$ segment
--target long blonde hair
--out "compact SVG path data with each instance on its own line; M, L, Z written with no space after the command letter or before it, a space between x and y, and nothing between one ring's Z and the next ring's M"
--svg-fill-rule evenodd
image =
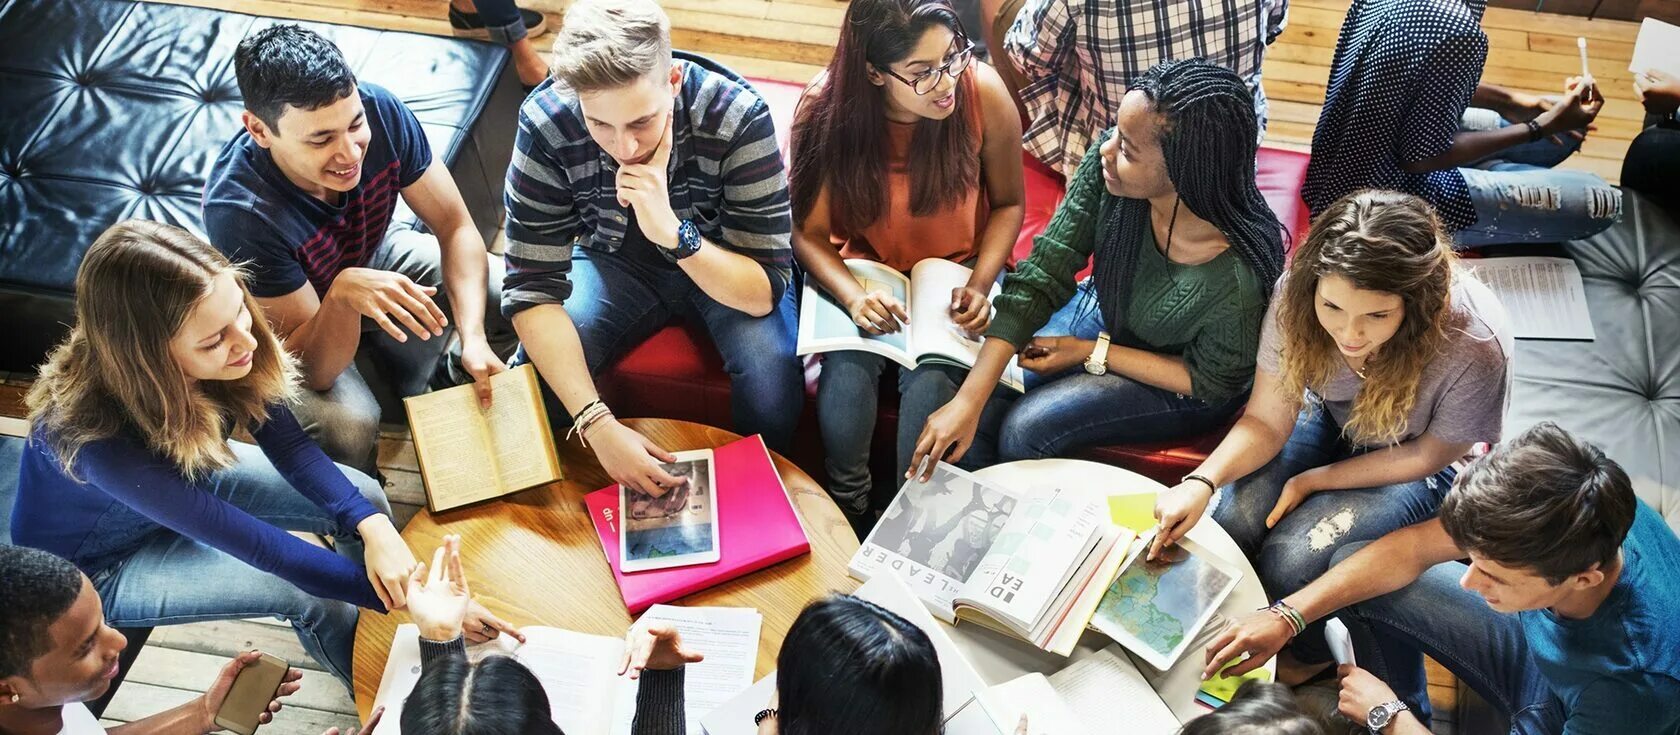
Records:
M76 274L76 323L67 338L52 352L27 397L31 426L55 453L66 473L74 477L74 462L83 445L131 430L191 479L231 466L235 458L226 440L231 424L253 426L265 420L272 404L294 400L298 372L248 291L244 292L245 305L253 315L251 332L256 341L251 370L245 377L230 381L192 381L172 356L168 345L195 307L209 294L214 277L232 271L244 289L244 274L217 250L182 228L150 221L128 220L109 227L90 247Z
M1283 336L1282 383L1287 395L1298 399L1307 388L1319 393L1346 365L1333 339L1317 320L1316 304L1319 280L1332 273L1348 279L1356 288L1395 294L1403 300L1401 325L1395 335L1367 360L1364 377L1342 434L1352 442L1370 447L1397 444L1405 434L1423 370L1439 353L1446 341L1451 288L1457 259L1448 236L1430 205L1416 196L1390 191L1367 190L1350 194L1330 205L1315 221L1307 238L1294 256L1285 287L1280 294L1279 321Z

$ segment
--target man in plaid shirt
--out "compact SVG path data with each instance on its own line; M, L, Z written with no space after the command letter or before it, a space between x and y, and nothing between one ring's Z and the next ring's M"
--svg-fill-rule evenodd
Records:
M1267 101L1261 86L1261 65L1265 49L1282 31L1287 17L1287 0L1125 0L1094 2L1075 0L1026 0L1003 3L998 21L1013 19L1004 43L1006 53L1024 77L1019 95L1030 119L1024 133L1024 146L1040 161L1070 178L1092 140L1115 123L1114 115L1132 79L1161 61L1201 57L1232 69L1245 78L1254 94L1261 136L1265 134Z
M796 329L787 184L767 105L741 80L672 58L667 15L651 0L579 0L570 7L555 46L554 78L541 84L523 103L506 188L508 250L502 306L522 341L513 363L533 362L541 376L551 419L557 427L573 426L613 479L657 497L680 482L658 466L674 460L670 453L616 420L599 398L592 377L679 315L706 325L731 376L734 428L744 434L761 433L774 449L790 442L803 400L802 370L795 356Z

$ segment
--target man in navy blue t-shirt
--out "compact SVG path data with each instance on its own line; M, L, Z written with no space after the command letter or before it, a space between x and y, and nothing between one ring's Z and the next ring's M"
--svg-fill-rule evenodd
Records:
M205 226L210 242L252 271L248 285L290 350L299 356L308 392L295 413L331 458L373 473L380 408L355 362L364 355L399 396L425 391L448 345L450 327L459 337L458 370L447 370L451 382L475 381L482 402L490 401L488 376L501 371L516 339L499 312L502 260L489 254L448 170L437 162L415 114L385 88L358 82L338 49L329 40L296 25L282 24L264 29L241 41L235 55L236 76L245 102L244 127L221 151L206 186L203 204ZM399 194L435 236L390 226Z
M1339 711L1380 735L1428 735L1430 715L1423 658L1426 653L1473 687L1511 722L1510 732L1525 735L1623 734L1680 735L1680 578L1680 539L1656 511L1636 498L1629 475L1603 452L1547 421L1498 446L1463 469L1443 501L1439 517L1342 550L1333 568L1303 589L1237 621L1208 646L1206 675L1220 671L1225 663L1246 656L1226 673L1233 676L1261 666L1312 621L1338 611L1351 630L1357 665L1342 664ZM1327 663L1332 653L1321 640L1296 639L1294 676L1279 675L1284 682L1309 674L1309 652Z

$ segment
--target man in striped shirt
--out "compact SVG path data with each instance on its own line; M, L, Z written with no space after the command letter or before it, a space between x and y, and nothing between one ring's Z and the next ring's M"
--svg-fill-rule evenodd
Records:
M507 186L507 274L501 304L522 341L514 363L532 362L542 377L551 418L557 426L575 425L612 479L657 495L678 482L657 464L672 459L668 452L619 422L601 405L592 377L679 315L704 324L717 344L731 378L734 428L742 433L762 433L773 448L791 440L803 397L801 368L795 356L796 322L791 273L791 220L785 176L768 108L745 82L689 62L672 61L668 18L653 0L580 0L570 6L554 47L553 78L539 86L522 105Z

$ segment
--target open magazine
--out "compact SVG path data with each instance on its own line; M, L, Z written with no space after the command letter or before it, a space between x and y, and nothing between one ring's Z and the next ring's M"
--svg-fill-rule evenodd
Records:
M1193 645L1243 575L1238 567L1213 555L1189 539L1182 539L1153 562L1136 555L1110 583L1090 621L1090 626L1136 654L1156 670L1166 671Z
M529 626L521 629L528 641L520 645L509 636L468 650L471 658L499 654L513 656L531 670L547 693L554 722L568 735L628 735L634 718L638 681L617 675L624 653L624 638L590 635L553 627ZM700 732L699 717L729 699L752 682L762 618L756 610L741 608L690 608L656 605L643 615L675 624L688 647L705 653L705 661L686 666L684 693L690 732ZM418 681L421 669L417 627L406 623L397 628L375 702L387 708L377 732L381 735L398 734L404 701Z
M908 277L879 262L849 258L845 263L866 291L884 290L906 305L910 323L899 332L874 336L855 325L846 309L810 279L805 286L801 304L797 352L798 356L841 350L861 350L881 355L911 369L924 362L951 364L970 369L977 360L983 337L961 329L949 315L952 290L966 285L973 271L961 264L931 257L916 264ZM1018 361L1012 358L999 383L1020 392L1025 390ZM991 296L995 298L999 288L994 285Z
M1108 521L1106 507L1080 494L1055 490L1026 494L987 483L958 468L940 462L930 482L907 481L849 565L851 576L866 581L879 574L891 574L905 581L935 616L947 622L971 621L1063 656L1072 651L1112 578L1118 573L1134 536Z

